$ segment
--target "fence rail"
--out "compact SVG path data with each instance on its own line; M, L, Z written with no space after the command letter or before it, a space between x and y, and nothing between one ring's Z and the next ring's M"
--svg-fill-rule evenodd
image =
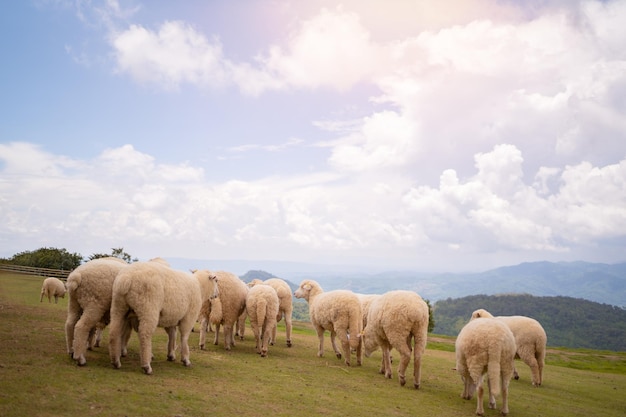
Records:
M62 280L66 280L68 275L72 271L68 270L64 270L45 268L22 266L18 265L4 264L0 264L0 271L5 271L24 274L40 276L45 277L54 277L58 278Z

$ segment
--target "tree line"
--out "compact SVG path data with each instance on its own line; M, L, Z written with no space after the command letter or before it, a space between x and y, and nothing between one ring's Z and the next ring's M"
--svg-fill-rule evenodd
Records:
M44 247L33 251L26 251L18 253L9 258L0 258L0 263L41 268L45 268L65 270L72 270L79 266L84 262L94 259L106 257L116 257L124 260L129 263L138 261L138 259L133 257L121 248L112 248L111 253L94 253L85 258L80 253L72 253L63 248Z
M583 348L618 351L626 351L626 310L616 306L598 303L582 299L562 296L538 297L527 294L491 295L475 295L454 299L438 300L433 307L436 322L434 333L455 336L469 320L473 311L482 308L497 316L521 315L533 318L539 321L547 332L549 346L559 346L573 348Z

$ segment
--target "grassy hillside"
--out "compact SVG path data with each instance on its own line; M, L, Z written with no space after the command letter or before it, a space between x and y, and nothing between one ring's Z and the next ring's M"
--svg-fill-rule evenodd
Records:
M278 344L272 347L267 358L256 356L250 330L231 352L210 344L205 352L197 349L198 333L191 336L193 367L185 368L180 363L165 361L165 332L158 330L154 339L153 376L145 376L139 367L137 339L133 334L129 348L129 356L123 360L121 369L115 370L109 365L106 337L103 346L87 354L88 366L81 368L75 366L66 354L63 328L68 299L60 300L58 305L38 302L42 278L0 273L0 413L4 417L29 415L46 416L73 415L96 416L222 416L231 415L254 416L351 416L374 415L397 416L433 415L442 416L474 416L475 402L460 399L462 384L454 370L453 338L431 335L424 359L421 390L399 386L394 363L394 379L388 380L378 374L380 352L367 359L361 367L346 367L330 353L328 339L325 358L316 357L317 340L309 323L296 322L292 348L285 347L284 328L279 328ZM522 378L510 384L510 416L583 416L596 415L621 417L626 407L626 354L578 350L550 349L543 387L535 389L530 385L530 372L525 365L517 363ZM486 410L486 416L500 415L494 410Z

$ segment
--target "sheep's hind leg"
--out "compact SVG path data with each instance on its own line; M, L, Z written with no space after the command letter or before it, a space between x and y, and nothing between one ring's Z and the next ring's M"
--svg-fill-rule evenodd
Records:
M351 365L350 359L351 361L351 352L350 341L349 341L347 333L340 331L339 334L338 338L339 337L343 352L344 357L344 361L347 366ZM341 354L337 354L338 358L341 358Z
M146 375L152 375L151 361L152 355L152 337L157 326L157 320L152 320L148 318L139 321L138 333L140 349L140 360L141 366Z
M209 322L208 319L204 318L201 320L200 329L199 346L201 350L205 349L206 338L206 334L208 330L209 326Z
M100 310L88 310L84 311L81 317L76 324L74 329L73 352L73 358L79 366L84 366L86 363L85 353L89 346L92 332L101 317L104 313Z
M340 359L342 358L342 354L341 353L337 347L336 342L336 334L335 330L331 330L330 334L331 344L333 349L335 353L337 358ZM349 360L349 354L348 356L348 362Z
M188 341L194 321L190 321L189 323L185 322L181 322L179 326L180 335L181 351L181 361L183 365L187 367L191 366L190 355L190 351ZM174 336L175 338L175 331Z
M287 340L286 341L287 347L292 347L292 339L291 341L292 333L292 320L291 313L290 311L288 315L286 311L285 314L285 320L286 336Z
M392 379L391 356L391 346L381 346L382 352L382 362L380 372L382 374L388 379Z
M503 377L501 382L502 400L502 407L501 412L503 416L505 416L509 413L508 402L508 382L509 381L504 378Z
M170 361L175 361L176 357L175 351L176 347L176 326L171 326L173 327L169 327L165 328L165 330L168 335L168 343L167 347L168 349L167 360Z

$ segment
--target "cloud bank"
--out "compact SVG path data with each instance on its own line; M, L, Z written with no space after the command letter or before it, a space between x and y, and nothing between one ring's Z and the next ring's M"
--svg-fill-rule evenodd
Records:
M150 24L140 22L141 7L128 12L115 1L104 25L115 76L168 95L190 88L210 93L235 94L258 101L281 94L311 98L320 93L339 101L359 91L369 91L367 106L349 117L330 114L324 120L309 120L324 140L276 139L273 144L257 144L252 137L242 145L223 147L229 152L262 158L265 152L284 152L285 158L306 147L326 151L322 164L296 175L258 172L255 180L232 179L219 182L197 161L163 164L146 149L136 149L132 144L106 149L86 160L58 154L26 142L0 143L1 240L32 246L33 238L58 236L90 248L105 242L129 242L175 256L342 261L367 259L407 267L448 263L451 258L469 268L533 259L578 259L621 262L626 230L626 25L626 1L531 2L527 3L476 0L459 9L448 2L418 2L373 10L351 0L338 7L327 0L285 13L286 29L251 56L237 56L222 39L195 23L172 19Z

